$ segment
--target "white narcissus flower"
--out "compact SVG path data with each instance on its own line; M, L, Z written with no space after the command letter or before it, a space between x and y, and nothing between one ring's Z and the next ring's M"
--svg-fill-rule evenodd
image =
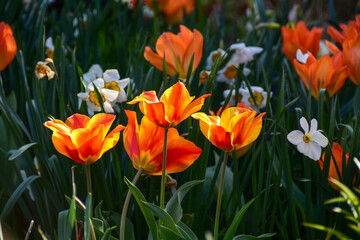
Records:
M101 95L103 102L104 109L106 113L113 113L114 111L113 106L117 99L119 94L117 91L104 88L104 80L100 78L98 78L87 86L88 91L79 93L77 95L79 98L86 102L89 109L90 110L94 112L98 112L102 110L101 109L100 104L95 92L94 85L96 86L98 90Z
M40 61L38 61L36 66L35 69L35 74L38 79L42 79L43 77L47 76L48 80L52 79L55 75L55 71L50 67L54 67L54 64L52 59L50 58L46 58L44 62Z
M211 52L208 57L206 63L206 68L207 70L211 70L215 63L215 61L218 56L222 58L222 56L223 58L226 52L222 49L218 48L217 50Z
M264 48L256 47L249 46L251 47L246 47L244 43L235 43L237 44L232 44L229 49L230 50L235 50L235 51L231 58L233 58L235 62L239 65L240 64L245 64L253 60L254 59L254 55L262 52Z
M318 124L316 119L311 119L311 125L310 129L307 121L303 116L300 120L301 127L304 131L304 133L298 130L295 130L289 133L287 136L288 141L297 146L298 151L308 157L316 161L320 159L321 155L321 147L325 147L328 143L328 139L316 128Z
M50 38L47 38L45 43L46 51L45 53L47 57L52 59L54 58L54 54L55 46L54 46L52 37L48 37Z
M102 78L103 76L103 71L99 64L93 64L90 68L88 72L83 74L83 76L85 83L85 87L87 87L91 82L96 80L98 78Z
M110 70L106 70L103 74L103 78L105 82L104 84L104 88L107 89L113 90L118 92L118 96L115 102L120 102L118 103L125 102L127 99L127 95L124 89L129 83L130 82L130 78L120 79L120 76L118 70L114 69L108 69Z
M267 93L263 88L256 86L251 86L251 90L254 96L255 100L255 102L254 102L248 89L246 86L242 86L239 90L239 97L238 102L239 102L243 101L246 105L258 111L258 110L263 108L266 106L267 98L268 97ZM235 91L233 91L229 103L230 107L235 105ZM230 91L229 89L225 90L223 94L224 98L225 98L229 95ZM271 98L272 93L271 91L270 96Z

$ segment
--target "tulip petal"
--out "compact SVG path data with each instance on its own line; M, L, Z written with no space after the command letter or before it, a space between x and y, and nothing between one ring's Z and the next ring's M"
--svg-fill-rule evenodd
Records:
M103 125L104 129L103 131L104 133L104 138L106 134L107 134L112 124L115 119L115 115L108 114L102 113L100 113L93 116L87 126L87 128L95 128L99 126L99 125Z
M145 49L144 54L144 58L148 61L154 66L161 71L163 71L163 57L161 57L157 54L152 51L150 47L147 46ZM173 76L178 72L175 67L175 65L173 65L166 59L166 69L167 73L169 76Z
M191 40L189 44L184 52L182 66L182 67L186 73L187 72L193 55L194 55L193 66L191 70L192 73L198 66L200 62L202 57L203 41L203 37L201 33L195 29L194 29Z
M127 110L125 110L125 112L128 118L128 123L124 131L123 138L124 143L124 147L129 156L132 160L139 157L140 153L139 145L138 142L138 138L137 134L139 130L139 126L137 122L136 112Z
M70 134L71 130L67 124L66 124L60 120L54 119L55 120L45 122L44 125L45 126L55 132L60 132L64 134Z
M86 128L90 120L90 118L89 117L85 115L79 114L76 113L67 119L65 123L69 128L73 129L82 128Z
M71 140L70 136L58 132L54 132L52 136L52 140L55 148L58 152L70 158L76 162L80 164L84 164L84 162L79 158L77 149L73 144Z
M180 122L186 119L194 113L200 110L204 104L205 98L206 98L212 95L210 94L206 94L196 99L185 108L183 113L182 114L181 120L178 122Z
M160 57L162 58L165 56L166 61L170 63L171 65L176 67L177 71L181 73L181 69L178 68L178 67L180 63L180 67L183 61L182 57L186 49L184 42L176 35L170 32L164 32L158 39L156 43L156 50Z
M104 140L102 148L100 153L99 158L101 158L104 153L115 146L119 140L120 136L120 133L125 127L121 125L119 125L109 133Z

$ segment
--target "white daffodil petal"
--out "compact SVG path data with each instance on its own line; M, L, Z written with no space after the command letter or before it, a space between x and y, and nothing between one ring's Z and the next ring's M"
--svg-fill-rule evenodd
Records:
M252 71L248 68L244 67L243 70L243 72L244 76L248 76L251 72Z
M98 112L102 110L101 109L100 106L95 105L95 104L88 99L86 101L89 111L90 110L94 112Z
M297 148L299 152L305 154L303 155L308 156L309 148L309 143L304 143L306 142L302 141L298 144L297 143Z
M99 64L93 64L89 70L89 72L92 72L96 77L97 78L101 78L103 75L103 71Z
M296 53L296 58L300 63L305 64L306 64L307 60L309 56L309 54L307 53L303 54L301 50L299 48Z
M305 134L308 134L309 130L309 126L307 121L306 118L302 117L300 120L300 124L302 129L304 130Z
M114 90L106 89L101 89L101 92L107 101L111 102L111 103L116 101L117 97L118 99L119 92Z
M117 80L118 86L118 87L122 88L122 89L126 87L129 83L130 82L130 78L124 78L126 79L122 79L118 81Z
M120 75L118 71L119 70L113 69L108 69L110 70L106 70L103 74L103 80L104 78L105 82L109 82L116 81L120 79Z
M311 135L311 141L313 141L320 145L322 147L326 147L328 143L328 139L319 131L316 131L315 133Z
M106 113L114 113L114 110L111 103L107 102L104 102L104 109Z
M311 121L309 134L310 136L312 135L317 131L318 123L316 119L312 119Z
M319 144L318 146L318 144L314 142L310 142L308 145L309 147L308 151L308 155L307 156L312 159L316 161L320 159L321 155L321 148Z
M87 98L88 100L88 92L81 92L76 95L81 99L85 101Z
M303 142L303 138L304 134L300 131L299 130L295 130L291 132L287 135L287 137L288 141L293 144L296 145L301 144L299 143Z
M117 98L117 102L119 102L119 103L127 101L127 95L126 93L122 88Z
M84 74L83 75L84 81L87 87L87 85L92 81L96 80L96 77L94 73L89 71L90 72L88 72Z

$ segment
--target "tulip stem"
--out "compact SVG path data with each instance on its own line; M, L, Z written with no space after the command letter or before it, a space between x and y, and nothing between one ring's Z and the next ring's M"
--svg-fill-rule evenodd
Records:
M168 128L165 128L164 135L164 140L163 157L162 167L161 184L160 201L160 208L164 209L165 191L165 183L166 167L167 149L168 129Z
M92 190L91 177L91 173L90 164L86 164L85 166L86 174L87 182L87 186L88 194L92 194ZM92 210L91 208L90 215L92 218ZM92 204L91 202L90 206L92 206ZM92 203L92 199L91 201Z
M227 164L228 152L225 152L224 154L224 158L222 168L220 179L220 181L218 193L217 203L215 219L214 234L214 240L216 240L218 239L219 221L220 210L221 206L222 194L223 183L225 172L226 166Z
M120 240L125 240L125 224L127 212L131 197L131 192L132 191L128 190L125 200L123 208L121 217L120 230ZM139 168L139 169L134 178L132 182L133 185L137 185L136 184L142 173L143 172L143 168Z

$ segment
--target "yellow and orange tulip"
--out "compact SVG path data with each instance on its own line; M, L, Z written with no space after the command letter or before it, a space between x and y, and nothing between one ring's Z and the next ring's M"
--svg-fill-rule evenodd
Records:
M17 50L17 46L11 27L7 24L3 22L0 22L0 71L3 71L14 58L16 54Z
M145 49L144 54L145 59L157 68L163 72L163 60L165 56L167 74L172 77L177 73L179 73L179 79L186 79L188 70L192 57L194 55L193 65L191 71L192 74L195 71L199 64L202 57L203 41L203 37L201 33L195 29L193 32L184 26L180 25L180 32L176 35L170 32L166 32L161 35L157 40L155 48L157 53L153 52L151 48L147 46Z
M164 144L164 128L158 126L147 118L146 116L143 117L139 126L137 122L136 112L127 110L125 111L128 118L128 124L124 131L123 138L125 149L133 163L134 168L138 169L140 168L144 169L144 173L150 175L162 175L163 146ZM183 171L187 168L198 158L202 151L202 150L193 143L179 136L179 134L175 128L171 128L168 130L167 151L166 173L169 174Z
M343 149L339 143L334 142L332 146L332 152L336 162L339 172L342 178L342 167ZM339 181L339 176L337 172L333 157L331 156L329 168L328 179L330 180L331 178L335 179ZM320 165L321 170L323 170L323 166L325 158L325 152L324 152L319 162L319 167ZM340 190L337 186L330 181L329 182L330 184L334 189L339 190ZM346 164L348 163L349 153L346 153L345 156L346 160Z
M318 100L320 88L321 89L325 88L328 92L330 96L333 96L336 92L340 90L349 74L349 72L342 58L341 54L336 54L335 56L331 57L327 54L316 60L314 56L308 51L309 56L305 64L301 63L295 59L293 63L296 71L306 88L309 89L310 79L312 83L312 90L311 95Z
M186 15L188 15L192 12L195 7L195 1L193 0L144 0L144 2L149 8L153 9L154 7L154 3L158 4L157 8L158 7L157 11L160 13L164 14L165 20L170 24L178 24L182 22L184 10Z
M204 103L204 99L211 94L207 94L202 96L193 101L195 97L191 97L184 84L179 82L174 85L166 90L163 94L159 101L157 97L155 91L144 92L140 95L136 97L131 101L127 104L133 104L140 103L139 108L148 118L159 126L166 128L174 127L187 118L192 114L200 110Z
M116 145L120 136L120 132L126 127L119 125L107 135L113 122L115 119L115 115L99 113L93 116L91 119L87 116L79 114L75 114L68 118L65 123L60 120L55 119L55 120L45 122L44 125L53 131L52 140L55 147L58 152L70 158L76 162L82 164L91 164L95 162L107 151Z
M306 26L305 21L299 21L296 25L295 29L288 27L282 25L281 29L283 40L283 53L287 56L291 63L296 57L296 53L299 48L303 52L310 51L315 57L319 50L320 41L323 29L318 27L313 27L310 31Z
M262 118L265 113L260 114L256 118L256 111L244 108L232 107L224 110L221 116L211 116L201 112L199 113L192 114L193 118L200 120L200 128L205 137L215 146L227 152L236 151L243 149L249 149L248 146L254 142L260 134L262 127Z

